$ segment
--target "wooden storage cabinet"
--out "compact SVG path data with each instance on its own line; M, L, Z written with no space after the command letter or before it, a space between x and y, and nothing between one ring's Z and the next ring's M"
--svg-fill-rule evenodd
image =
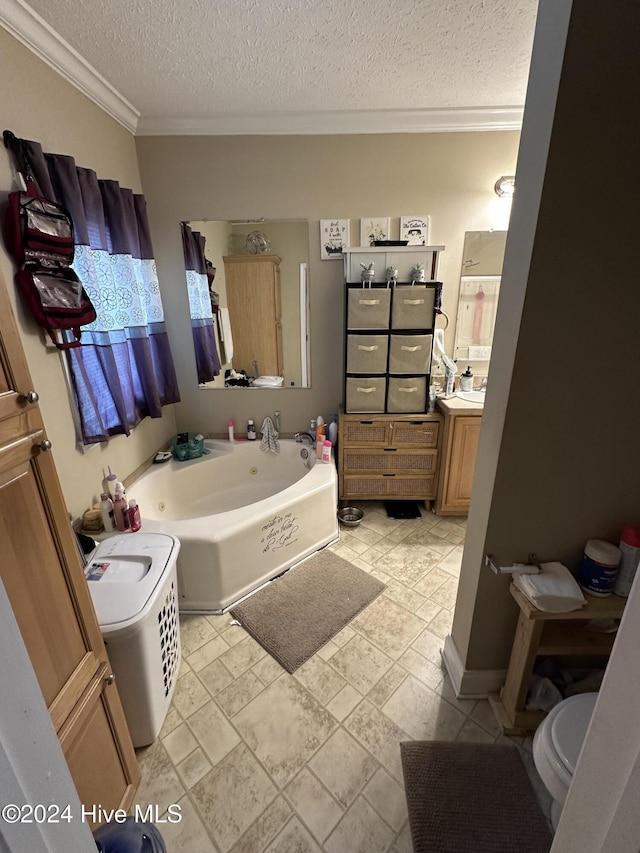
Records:
M280 272L281 257L272 254L224 256L227 302L234 345L233 363L235 370L245 370L253 376L253 361L257 363L261 375L283 376L283 355L281 309Z
M439 401L437 405L445 411L444 433L442 447L442 460L436 504L436 515L468 515L471 496L481 425L482 408L451 409L455 402L448 405L449 401Z
M341 413L339 424L339 493L341 501L358 500L401 499L433 500L436 494L439 452L438 445L443 418L437 413L417 417L413 415L398 416L390 415L352 415Z
M499 695L489 695L489 701L504 734L519 735L534 731L546 714L542 711L524 709L530 680L536 658L543 655L576 656L609 656L616 635L586 630L586 624L591 620L621 618L627 600L616 595L600 598L585 594L588 604L578 610L567 613L552 613L539 610L512 584L509 589L520 610L511 656L504 685Z

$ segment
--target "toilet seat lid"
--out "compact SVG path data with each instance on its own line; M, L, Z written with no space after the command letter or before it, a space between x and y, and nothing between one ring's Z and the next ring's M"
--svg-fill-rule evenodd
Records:
M586 734L590 722L598 693L586 693L576 695L562 702L551 726L551 739L556 754L569 773L573 774Z

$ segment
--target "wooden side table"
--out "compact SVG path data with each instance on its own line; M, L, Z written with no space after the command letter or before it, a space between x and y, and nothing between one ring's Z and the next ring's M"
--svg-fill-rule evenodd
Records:
M586 625L592 619L620 619L624 610L626 599L613 595L601 598L585 594L588 604L578 610L565 613L551 613L537 609L512 583L509 591L518 604L520 611L510 660L505 681L500 693L489 695L489 702L504 734L523 735L535 730L544 717L545 711L525 711L525 703L530 680L536 657L545 655L580 656L609 656L616 635L587 630Z

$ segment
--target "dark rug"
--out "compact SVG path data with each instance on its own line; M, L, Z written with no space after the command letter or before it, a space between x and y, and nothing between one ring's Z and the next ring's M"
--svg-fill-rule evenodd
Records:
M406 795L414 853L533 853L548 853L552 842L552 835L532 787L518 749L508 745L437 742L404 742L400 744Z
M290 673L295 671L381 593L385 587L383 583L330 551L322 551L276 580L232 609L231 613L255 640Z
M396 519L406 519L421 518L421 513L417 501L384 501L385 507L388 517Z

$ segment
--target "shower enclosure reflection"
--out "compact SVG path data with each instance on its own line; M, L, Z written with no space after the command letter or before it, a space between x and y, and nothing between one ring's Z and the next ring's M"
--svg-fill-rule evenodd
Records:
M210 381L200 382L199 387L208 390L225 388L225 373L228 387L240 388L249 385L244 376L259 378L254 387L310 387L309 347L308 224L307 220L192 221L188 223L192 231L202 235L212 304L214 334L221 364L219 375ZM202 322L202 294L194 298L193 279L188 272L187 281L193 327ZM257 231L261 239L246 239Z

